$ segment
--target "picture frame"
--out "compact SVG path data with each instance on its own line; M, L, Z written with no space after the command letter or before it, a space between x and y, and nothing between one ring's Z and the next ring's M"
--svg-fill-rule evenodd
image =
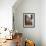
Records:
M23 13L23 27L26 28L34 28L35 26L35 13Z
M15 17L13 12L13 20L12 18L13 24L13 32L15 29Z

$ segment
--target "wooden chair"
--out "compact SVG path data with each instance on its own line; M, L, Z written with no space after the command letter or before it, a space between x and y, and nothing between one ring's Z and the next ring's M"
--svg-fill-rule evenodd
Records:
M22 44L22 33L15 33L15 38L16 46L21 46Z
M25 42L25 46L35 46L35 43L31 40L26 40Z

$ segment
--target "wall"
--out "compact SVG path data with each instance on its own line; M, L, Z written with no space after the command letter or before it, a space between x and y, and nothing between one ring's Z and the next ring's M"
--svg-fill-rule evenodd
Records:
M2 32L3 31L3 33L0 34L1 37L0 38L5 38L5 34L7 36L7 35L10 35L9 31L7 31L7 32L3 31L4 29L2 30L1 27L5 27L8 28L10 30L12 29L12 23L14 22L12 21L12 15L14 15L12 14L12 7L16 1L16 0L0 0L0 32Z
M41 37L42 46L46 46L46 0L42 0L41 3L41 10L40 21L40 25Z
M0 27L6 27L10 29L12 29L12 8L13 4L17 1L15 0L0 0Z
M14 5L13 10L14 18L15 22L14 20L15 28L15 30L18 30L18 32L22 32L23 34L24 39L27 39L25 38L33 40L35 42L36 46L41 46L41 41L40 34L41 36L40 31L41 33L40 28L40 13L41 15L40 11L41 12L40 8L41 4L40 5L40 0L23 0L19 5L18 4L16 8L16 5ZM33 28L24 28L23 25L23 13L35 13L35 27Z

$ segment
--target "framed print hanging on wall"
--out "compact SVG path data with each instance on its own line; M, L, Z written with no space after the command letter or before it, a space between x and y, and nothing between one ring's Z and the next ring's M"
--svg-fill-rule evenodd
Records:
M23 13L23 27L30 27L31 28L35 27L35 13Z

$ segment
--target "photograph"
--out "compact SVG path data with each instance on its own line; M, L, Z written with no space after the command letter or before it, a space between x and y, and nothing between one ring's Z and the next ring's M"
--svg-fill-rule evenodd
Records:
M46 46L46 0L0 0L0 46Z
M23 26L26 27L35 27L35 13L24 13L23 16Z

